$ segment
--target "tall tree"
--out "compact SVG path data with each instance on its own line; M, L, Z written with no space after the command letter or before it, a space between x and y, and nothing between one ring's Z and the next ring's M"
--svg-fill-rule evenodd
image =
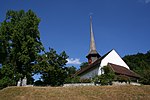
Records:
M2 67L2 71L3 70L9 69L7 67L11 66L13 70L13 76L15 76L17 80L19 77L23 77L26 76L28 79L28 83L32 83L33 82L32 75L32 70L33 72L32 66L34 63L38 55L43 49L42 42L41 44L40 37L40 33L38 29L38 26L40 22L40 20L35 13L31 10L28 10L26 13L24 10L16 11L10 10L6 13L6 17L5 20L1 23L0 30L0 54L1 58L0 59L0 63L2 63L2 66L6 66L6 68L4 67ZM9 75L8 77L10 78Z
M82 64L81 62L80 69L82 69L88 66L88 62L83 62Z
M65 83L70 83L74 82L75 79L73 75L75 74L77 70L76 71L76 67L73 66L65 68L67 69L67 78L65 79Z
M140 82L144 84L150 84L150 51L146 52L148 53L142 54L144 53L139 53L132 55L128 55L124 57L123 58L125 62L129 65L130 69L134 71L140 75L141 77Z
M59 86L64 84L65 80L67 77L67 68L65 66L67 62L67 60L66 60L68 57L64 51L62 53L58 54L57 53L54 49L50 48L49 47L49 52L44 52L46 53L41 56L39 56L37 63L34 67L35 71L34 69L35 72L40 73L42 74L41 78L42 78L44 84L47 85L55 86Z
M76 67L72 66L71 67L67 67L67 73L69 77L72 77L76 72Z

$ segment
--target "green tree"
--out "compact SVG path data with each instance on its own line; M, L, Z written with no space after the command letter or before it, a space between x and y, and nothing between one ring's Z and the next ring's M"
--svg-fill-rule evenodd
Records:
M72 66L70 67L66 67L68 76L71 77L76 73L76 67Z
M15 81L21 77L22 77L26 76L28 80L28 83L32 83L33 82L32 75L33 74L32 71L33 71L32 67L37 57L43 48L42 44L40 40L40 34L38 28L38 26L40 22L40 20L35 13L31 10L28 10L26 13L24 10L16 11L10 10L6 13L6 17L5 20L1 23L0 30L0 63L2 64L2 70L4 70L8 69L7 67L11 66L11 70L12 68L13 70L12 76L16 76L16 80ZM5 75L8 77L11 79L12 79L12 77ZM7 68L3 68L4 66ZM9 69L8 71L10 71Z
M57 54L55 50L51 48L49 48L49 52L45 52L45 54L43 54L40 58L39 56L39 61L36 62L38 62L34 67L35 70L34 71L38 73L41 73L42 75L41 77L43 81L43 84L48 85L55 86L59 86L64 84L65 80L67 77L67 68L65 66L67 62L67 60L66 60L68 57L64 51L62 53L58 54Z
M125 62L129 65L130 69L134 71L141 76L140 80L138 81L144 84L150 84L150 51L146 52L148 53L142 54L144 53L139 53L132 55L128 55L124 57L123 58Z
M67 74L67 78L65 79L65 83L73 83L75 80L74 76L73 76L76 72L76 67L72 66L70 67L66 67Z
M115 79L115 74L109 66L105 66L101 69L104 70L104 74L95 76L93 79L94 83L96 84L107 85L111 85L113 80Z
M88 66L88 62L83 62L82 64L81 62L80 69L82 69Z

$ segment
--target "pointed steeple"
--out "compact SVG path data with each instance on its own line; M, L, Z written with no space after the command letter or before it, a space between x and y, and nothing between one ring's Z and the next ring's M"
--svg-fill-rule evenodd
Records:
M92 25L92 17L90 15L90 39L91 37L90 44L90 51L94 50L95 52L96 49L94 37Z
M94 37L93 29L92 24L92 18L90 15L90 49L89 53L86 57L88 58L88 63L90 64L97 60L100 56L96 50L95 42Z

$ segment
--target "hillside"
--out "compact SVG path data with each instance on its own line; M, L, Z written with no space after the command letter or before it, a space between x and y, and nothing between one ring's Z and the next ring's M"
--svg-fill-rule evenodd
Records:
M0 90L0 100L95 100L93 99L98 100L150 100L150 86L133 86L127 85L129 86L94 86L76 87L8 87L2 90Z
M123 56L123 60L127 63L127 66L128 64L131 70L132 70L141 76L140 80L138 81L141 83L146 85L150 85L150 50L148 51L146 52L148 53L139 53L132 55L128 55L124 57Z

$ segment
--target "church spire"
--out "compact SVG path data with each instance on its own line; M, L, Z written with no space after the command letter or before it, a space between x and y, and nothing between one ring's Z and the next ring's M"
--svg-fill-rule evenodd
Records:
M90 39L91 37L90 44L90 51L95 50L96 50L95 42L94 37L92 25L92 16L90 16Z
M88 58L88 63L90 64L97 60L100 56L97 52L96 49L95 43L93 30L92 23L92 18L90 15L90 49L89 53L86 57Z

